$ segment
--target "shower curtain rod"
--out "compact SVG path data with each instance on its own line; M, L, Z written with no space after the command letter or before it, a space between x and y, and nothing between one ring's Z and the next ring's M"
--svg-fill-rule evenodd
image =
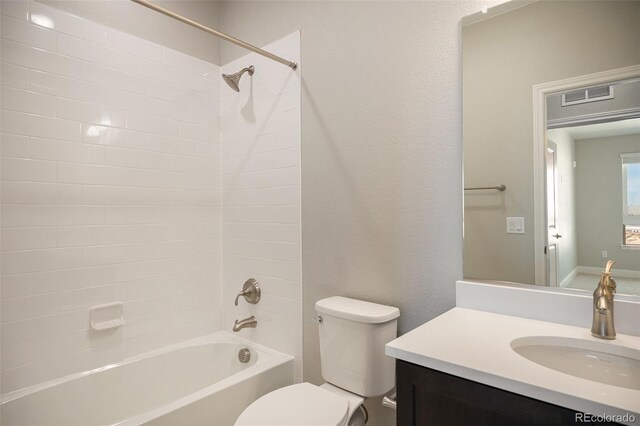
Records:
M227 41L283 64L295 70L297 67L297 62L292 62L264 50L236 38L208 27L173 12L160 6L154 4L146 0L130 0L136 3L165 15L199 29Z

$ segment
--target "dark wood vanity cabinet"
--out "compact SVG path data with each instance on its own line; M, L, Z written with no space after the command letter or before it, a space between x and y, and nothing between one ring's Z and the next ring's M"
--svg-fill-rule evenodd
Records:
M398 360L396 364L397 408L397 426L545 426L586 424L577 421L575 411L458 377L403 361ZM588 425L616 423L587 423Z

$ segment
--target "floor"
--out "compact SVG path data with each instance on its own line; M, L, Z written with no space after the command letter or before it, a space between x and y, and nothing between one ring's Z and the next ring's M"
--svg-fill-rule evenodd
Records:
M578 273L574 279L565 287L567 288L582 289L591 291L595 290L601 275L582 273ZM616 281L618 294L640 295L640 280L632 278L617 277L613 275L614 280Z

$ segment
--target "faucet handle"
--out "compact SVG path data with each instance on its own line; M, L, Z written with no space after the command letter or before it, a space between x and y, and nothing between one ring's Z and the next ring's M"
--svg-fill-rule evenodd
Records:
M251 278L244 283L242 291L239 293L237 295L234 302L235 306L238 306L238 301L241 295L246 301L251 304L257 304L261 297L261 291L258 281L252 278Z
M605 284L611 291L615 293L617 288L617 286L615 281L611 276L610 277L613 266L616 262L615 260L608 260L606 264L605 269L603 272L603 279L605 280Z
M241 296L245 296L247 293L244 291L242 291L238 293L235 299L234 304L236 306L238 306L238 301L240 297Z
M611 273L613 266L616 262L615 260L608 260L605 267L604 273Z

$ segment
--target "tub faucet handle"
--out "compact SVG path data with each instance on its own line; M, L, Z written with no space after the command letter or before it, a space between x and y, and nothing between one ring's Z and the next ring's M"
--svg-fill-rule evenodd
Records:
M247 293L243 291L239 292L241 293L238 293L235 299L234 304L236 306L238 306L238 301L241 296L245 296Z
M246 301L251 304L257 304L261 297L261 291L258 281L252 278L251 278L244 283L242 291L238 293L236 297L234 302L235 306L238 306L239 297L243 296Z

